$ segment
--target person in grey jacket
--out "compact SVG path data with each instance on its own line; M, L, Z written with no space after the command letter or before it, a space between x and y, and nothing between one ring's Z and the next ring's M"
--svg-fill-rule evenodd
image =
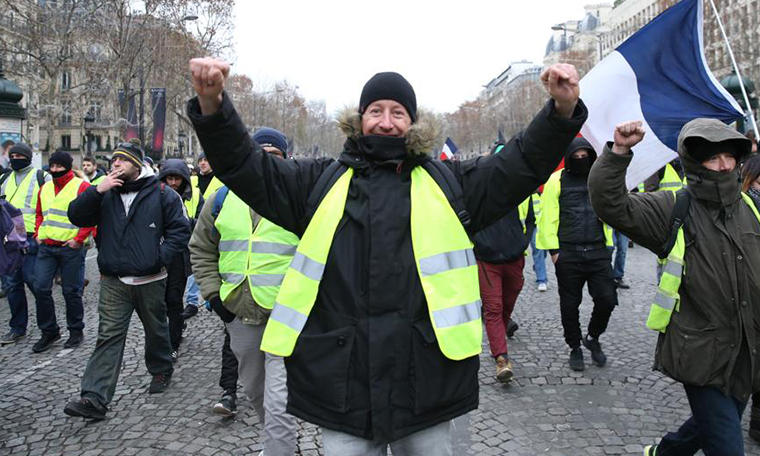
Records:
M664 436L660 444L645 448L646 456L692 455L701 448L706 456L736 456L744 454L741 417L750 395L760 390L760 329L760 222L754 212L754 203L741 193L740 165L750 154L750 141L727 125L716 119L695 119L685 125L678 136L678 150L687 178L686 190L690 203L683 225L684 253L680 286L669 322L660 331L655 356L655 369L683 384L693 414L679 429ZM666 242L670 237L676 198L673 192L628 193L625 182L626 170L633 156L633 148L643 139L644 133L641 122L629 122L616 126L613 143L608 143L603 154L594 165L589 178L589 190L594 209L602 220L629 236L632 240L662 257L666 255ZM653 308L653 314L666 306L662 304Z

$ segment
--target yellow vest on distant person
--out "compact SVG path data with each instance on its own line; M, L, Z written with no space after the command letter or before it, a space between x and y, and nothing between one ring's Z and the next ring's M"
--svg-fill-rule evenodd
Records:
M19 209L23 215L25 228L28 233L34 233L36 224L36 212L39 190L39 185L37 177L37 168L31 168L18 186L16 184L16 171L11 172L3 184L2 194L6 195L7 201L15 207Z

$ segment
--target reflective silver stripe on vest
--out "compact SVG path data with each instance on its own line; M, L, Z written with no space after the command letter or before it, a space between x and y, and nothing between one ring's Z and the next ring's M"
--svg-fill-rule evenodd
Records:
M34 195L34 191L35 183L34 179L36 179L36 175L31 178L33 179L29 184L25 201L24 203L26 208L32 208L32 201ZM33 170L29 172L34 171L36 174L36 171Z
M280 286L284 278L284 274L255 274L248 276L252 286Z
M445 309L437 310L433 312L433 318L437 328L444 328L464 324L481 318L481 300L474 301L476 302Z
M296 253L297 246L285 244L269 242L253 242L251 245L251 253L264 254L272 254L281 255L292 256Z
M309 278L316 281L320 281L324 272L325 265L309 258L300 252L296 252L290 265L290 267L294 269Z
M219 252L246 252L248 248L248 239L244 240L226 240L220 241L219 246Z
M475 256L472 249L465 249L456 251L446 252L428 257L420 260L420 270L423 277L437 274L454 269L468 267L476 264Z
M660 188L683 187L683 183L681 182L660 182L659 187Z
M48 211L50 214L62 216L67 216L67 211L57 209L53 208L49 208ZM44 213L43 211L43 215L47 215Z
M681 277L683 269L683 266L677 262L672 260L668 260L663 266L662 272L667 273L675 277Z
M664 309L672 311L674 308L676 303L676 299L665 295L659 292L655 295L654 304Z
M30 208L21 208L20 211L23 214L32 214L36 213L36 209ZM44 212L43 215L44 217Z
M48 220L44 220L41 226L48 226L66 229L77 229L79 228L75 225L71 224L62 222Z
M270 315L270 319L277 321L289 327L299 333L301 332L306 323L308 316L297 311L275 302L273 309Z
M220 273L220 277L221 276L223 281L229 283L233 284L237 284L242 283L246 275L242 274L230 273Z

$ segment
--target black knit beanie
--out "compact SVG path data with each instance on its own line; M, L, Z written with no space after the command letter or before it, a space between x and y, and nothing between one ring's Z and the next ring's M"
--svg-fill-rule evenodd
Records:
M397 102L404 106L414 123L417 119L417 109L416 96L413 87L404 77L397 73L393 72L382 72L375 75L366 83L362 91L360 99L359 113L363 114L368 106L372 103L378 100L392 100Z
M70 154L61 150L59 150L51 154L48 161L50 165L57 164L63 166L67 171L71 170L73 164L73 160Z
M32 159L33 153L31 148L27 145L23 143L18 143L13 145L8 152L9 156L14 153L22 155L29 159Z
M140 146L132 143L122 143L117 145L112 155L112 159L116 157L120 157L129 161L139 169L143 167L144 152Z

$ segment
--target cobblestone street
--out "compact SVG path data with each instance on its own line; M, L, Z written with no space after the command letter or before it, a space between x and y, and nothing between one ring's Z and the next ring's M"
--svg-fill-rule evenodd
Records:
M494 381L494 367L486 347L480 361L480 409L455 421L455 455L640 455L643 444L653 443L667 430L675 430L688 415L688 405L681 387L651 369L656 334L643 326L654 290L655 260L652 254L640 247L628 251L627 279L632 289L619 292L619 303L606 334L601 339L610 362L604 368L594 367L586 350L586 370L577 374L567 367L568 350L563 341L553 267L548 259L549 291L538 293L529 257L525 268L526 286L520 296L514 317L521 327L509 344L516 380L505 386ZM240 389L239 413L235 419L221 419L210 410L221 394L218 383L223 335L221 320L204 310L189 321L170 389L165 394L149 395L147 389L150 378L145 369L141 325L135 313L124 356L122 372L107 421L90 422L65 416L62 409L66 401L78 395L80 379L96 339L98 278L95 258L87 259L87 275L92 282L85 292L85 343L75 350L62 349L67 334L48 352L33 355L31 347L39 337L31 300L28 336L15 345L0 347L0 455L257 455L262 447L260 421ZM302 422L298 445L301 456L321 454L319 431L314 427ZM65 310L58 286L55 292L59 324L65 327ZM5 300L0 301L0 323L5 333L10 313ZM760 455L760 446L747 439L745 443L747 455ZM582 322L588 322L591 307L588 295L582 307ZM746 430L749 413L747 409L744 426Z

